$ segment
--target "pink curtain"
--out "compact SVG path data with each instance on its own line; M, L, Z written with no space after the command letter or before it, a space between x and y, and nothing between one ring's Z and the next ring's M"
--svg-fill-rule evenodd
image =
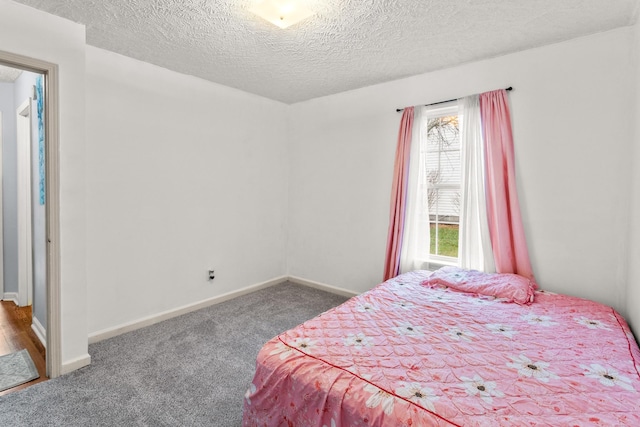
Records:
M406 194L407 190L411 142L414 113L414 107L407 107L404 110L401 120L396 151L392 189L391 196L391 205L385 262L384 277L383 281L399 275L400 257L405 216Z
M501 273L514 273L534 280L523 228L520 208L517 195L514 159L514 148L507 94L504 89L480 94L480 106L486 154L487 208L490 236L495 260L496 272Z

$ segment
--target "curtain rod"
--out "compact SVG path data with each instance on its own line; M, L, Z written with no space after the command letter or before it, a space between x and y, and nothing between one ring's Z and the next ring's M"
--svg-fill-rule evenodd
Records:
M437 102L423 105L426 106L431 106L446 103L456 101L460 98L456 98L454 99L453 99ZM507 91L511 91L514 89L510 86L505 89ZM396 112L400 112L404 110L404 108L403 108L396 109Z

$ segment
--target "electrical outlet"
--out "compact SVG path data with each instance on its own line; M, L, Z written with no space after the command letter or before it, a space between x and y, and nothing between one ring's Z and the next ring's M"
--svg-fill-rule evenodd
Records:
M208 280L212 281L215 277L215 273L213 269L209 269L208 272Z

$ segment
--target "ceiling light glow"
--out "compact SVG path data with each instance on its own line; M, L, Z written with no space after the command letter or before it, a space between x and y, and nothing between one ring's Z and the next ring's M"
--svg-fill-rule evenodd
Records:
M284 29L313 15L312 11L303 6L299 0L264 0L249 10L252 12L275 25Z

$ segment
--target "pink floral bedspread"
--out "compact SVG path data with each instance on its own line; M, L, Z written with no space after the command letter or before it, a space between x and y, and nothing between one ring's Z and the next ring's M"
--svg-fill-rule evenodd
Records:
M430 273L419 271L399 276L269 341L258 354L256 374L244 399L243 426L355 427L363 426L640 426L640 351L625 321L612 308L582 299L538 291L533 304L524 306L480 296L420 285Z

